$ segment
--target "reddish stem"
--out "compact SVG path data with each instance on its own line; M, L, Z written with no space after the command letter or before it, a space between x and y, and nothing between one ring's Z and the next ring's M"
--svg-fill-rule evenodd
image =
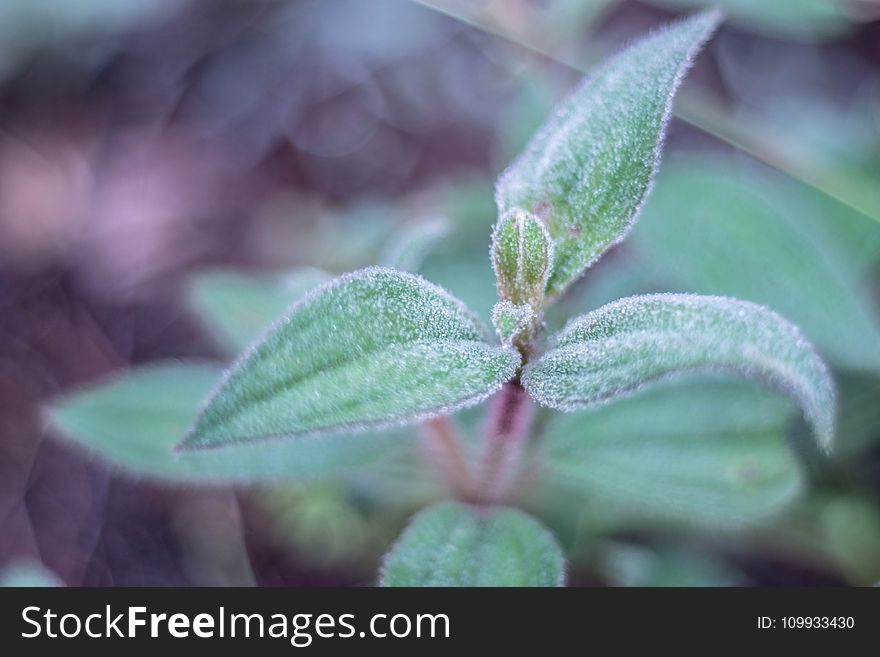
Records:
M520 380L516 379L505 384L490 403L482 456L478 476L478 500L484 503L492 503L504 499L517 477L533 414L533 406L527 393L520 384Z

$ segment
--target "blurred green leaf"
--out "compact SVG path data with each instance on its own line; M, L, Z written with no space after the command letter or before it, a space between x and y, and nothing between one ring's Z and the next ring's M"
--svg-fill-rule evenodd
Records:
M604 548L601 560L603 573L620 585L635 587L708 587L735 586L741 583L740 579L724 564L697 550L673 546L661 546L655 549L649 547L619 543L612 543Z
M304 296L306 292L330 279L330 275L320 270L309 268L300 268L280 276L268 276L228 270L217 270L201 272L192 278L189 291L189 301L205 326L230 354L237 354L253 342L275 320L280 317L289 306Z
M860 373L843 372L838 375L840 404L837 434L835 442L835 456L841 460L852 459L858 467L870 467L871 461L865 457L867 452L872 446L880 444L880 377L867 375Z
M447 237L451 230L450 222L441 216L404 224L399 227L380 257L380 264L400 270L414 272L419 271L426 257L440 241Z
M429 197L431 206L437 208L454 223L454 229L448 239L439 247L448 251L464 245L473 245L473 241L480 241L481 248L488 243L493 224L498 214L492 194L494 182L487 177L485 172L480 170L462 172L454 178L444 180L424 192Z
M688 295L659 294L631 297L617 301L571 321L555 338L554 347L524 370L522 384L540 404L561 410L572 410L602 403L631 394L642 387L664 379L692 372L726 370L759 380L778 388L799 403L820 444L826 451L830 449L834 431L835 399L834 384L824 364L796 327L766 308L734 299Z
M448 502L433 506L417 515L385 558L382 576L382 586L526 586L539 587L560 586L564 581L564 558L553 536L534 519L518 510L506 508L479 508L457 503Z
M735 528L764 519L789 505L802 491L805 481L794 453L786 445L785 428L794 408L788 400L733 380L703 379L685 384L668 382L632 397L589 411L554 415L547 428L540 454L542 469L536 500L564 510L567 515L594 517L590 522L611 528L635 523L641 527L669 524L702 528Z
M497 293L492 270L487 260L485 245L489 237L488 231L484 237L482 248L476 249L471 246L453 254L447 253L439 254L428 258L422 272L425 277L448 290L479 314L483 321L491 321L490 311L497 298Z
M21 559L5 563L0 570L0 587L17 587L21 588L50 587L61 587L65 584L52 572L40 563L32 560Z
M423 276L448 290L472 309L486 322L490 321L489 311L497 299L494 278L486 253L497 211L492 196L492 182L479 172L469 172L463 178L444 181L410 199L417 211L441 213L449 218L453 226L451 233L428 254L420 270Z
M193 430L182 444L183 448L213 447L272 436L291 436L321 431L350 430L417 421L438 414L447 414L486 398L512 376L519 364L518 353L485 343L486 329L461 302L417 276L383 268L371 268L348 274L307 296L235 365L200 414Z
M876 75L864 80L857 95L845 104L811 94L774 97L762 113L767 132L771 134L785 128L796 148L802 150L801 159L819 166L823 176L839 189L845 190L847 195L858 207L874 209L875 222L865 222L863 216L846 205L824 194L807 189L809 201L816 208L812 214L825 218L822 225L829 229L830 241L842 240L850 257L871 266L880 265L880 228L877 224L877 213L880 209L880 124L877 120L877 107L880 102L880 79Z
M604 258L591 269L589 275L569 290L559 301L548 308L545 314L548 334L560 330L570 318L585 313L622 298L661 291L654 276L646 264L628 249L618 249Z
M583 0L549 0L549 2L536 3L532 5L542 12L540 28L543 33L561 42L577 42L580 36L592 26L614 6L620 0L591 0L587 3Z
M536 135L523 153L498 180L496 194L500 217L515 208L528 210L546 222L554 244L554 265L548 284L548 294L561 292L612 245L620 241L630 229L649 190L658 161L674 93L700 47L719 22L719 13L709 12L678 22L649 36L619 54L581 84Z
M332 568L341 566L361 568L367 576L374 577L376 564L409 517L419 509L445 496L446 488L439 474L400 458L399 473L386 465L355 470L342 478L311 483L276 486L262 492L254 499L268 515L272 534L312 565ZM425 456L418 450L411 450L413 459Z
M389 524L382 515L368 513L361 501L351 498L342 482L328 482L302 489L298 487L276 487L260 496L259 500L264 510L270 517L270 526L273 534L296 551L297 555L308 563L311 568L330 568L354 564L368 555L376 557L381 555L381 548L375 544L382 539L389 540L381 533L382 525Z
M647 0L656 5L679 9L692 9L706 7L716 7L722 9L732 22L766 35L785 37L797 40L810 40L828 38L842 35L852 27L843 9L843 3L830 0Z
M880 579L880 512L877 505L866 499L839 496L828 501L821 510L820 524L828 551L848 580L856 585L867 586Z
M855 369L880 368L880 331L876 309L865 284L867 261L858 245L880 244L880 227L848 212L832 212L829 205L820 205L812 194L806 195L803 188L769 171L720 157L692 156L667 163L631 242L654 272L654 279L663 280L683 291L732 296L767 305L798 325L834 362Z
M517 86L510 101L503 106L495 136L495 148L493 154L493 163L502 167L516 158L527 146L530 140L552 112L555 99L563 97L561 80L551 77L548 71L543 68L535 70L527 67L516 79Z
M335 211L324 210L320 213L318 225L312 239L304 240L298 227L293 231L292 237L296 241L295 250L299 258L306 262L320 263L323 268L334 271L346 271L375 263L401 221L397 205L384 198L370 197Z
M835 574L854 585L871 585L880 575L880 514L876 500L858 489L851 480L846 488L839 487L833 492L814 487L812 493L804 497L769 524L756 527L742 537L746 539L745 547L754 552L773 555L777 558L829 575Z
M174 453L174 447L192 425L199 407L221 376L221 368L215 365L169 363L139 368L114 379L68 394L54 401L49 408L49 417L61 437L136 475L176 481L244 482L272 480L310 480L337 474L351 468L364 468L405 449L401 433L382 433L353 437L343 434L297 440L231 446L224 449Z

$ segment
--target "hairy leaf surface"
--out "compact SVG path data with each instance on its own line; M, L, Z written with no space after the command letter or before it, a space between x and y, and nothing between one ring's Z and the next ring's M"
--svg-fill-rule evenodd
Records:
M674 94L695 56L721 18L717 12L708 12L680 21L654 33L617 55L580 85L535 136L523 154L500 177L495 190L500 217L517 208L530 212L546 222L554 245L554 262L548 285L548 294L558 294L611 246L627 235L648 193L657 167Z
M632 392L649 383L687 372L722 370L733 371L775 386L797 401L823 449L829 450L834 431L835 397L834 385L826 366L797 328L772 311L752 303L727 298L690 295L658 294L633 297L617 301L571 321L556 338L554 348L525 370L522 383L540 404L563 410L570 410L600 403Z
M534 519L520 511L508 508L480 508L451 502L435 505L417 515L385 558L382 579L383 586L524 586L541 587L560 586L564 580L564 561L561 551L552 535Z
M268 334L235 364L203 410L182 448L208 447L261 438L408 423L457 410L483 400L511 377L520 363L516 352L486 343L486 329L463 304L439 288L414 275L383 268L369 268L341 277L308 295L282 318Z
M880 226L821 201L814 192L771 171L737 159L704 154L678 157L666 163L631 241L650 278L680 291L735 297L766 305L797 324L829 360L851 369L880 369L880 314L868 283L866 258L880 252Z

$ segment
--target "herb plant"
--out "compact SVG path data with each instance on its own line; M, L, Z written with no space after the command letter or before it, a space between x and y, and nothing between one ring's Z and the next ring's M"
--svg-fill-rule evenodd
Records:
M380 580L384 585L559 585L566 579L563 552L552 533L519 507L522 491L555 479L581 482L599 504L615 488L618 498L666 512L731 521L772 511L800 487L800 478L788 475L785 447L768 420L745 430L752 440L770 435L775 445L763 454L763 472L739 456L751 443L725 445L724 458L712 460L706 443L682 445L681 457L652 458L648 443L636 452L602 439L603 430L641 418L637 431L680 431L655 405L670 390L659 383L693 372L729 372L777 388L797 404L822 450L830 450L834 431L835 390L827 368L797 327L765 307L731 298L685 294L656 294L625 298L569 320L564 328L549 337L544 313L610 248L626 237L650 192L675 92L692 61L721 19L712 11L669 25L621 52L573 92L496 183L498 219L491 236L490 257L499 297L491 312L495 337L461 301L417 275L388 266L365 268L331 280L316 270L303 270L274 283L282 298L301 297L245 351L215 385L220 372L211 365L159 366L55 404L51 416L62 430L113 460L144 474L185 481L300 480L368 470L411 443L411 426L419 425L449 498L420 511L385 557ZM385 250L390 262L410 263L443 232L436 223ZM487 418L474 446L450 415L488 399ZM744 429L734 404L726 415L702 416L696 403L683 432L708 433L724 423ZM632 397L638 392L644 408L625 415L573 414L569 420L552 416ZM223 316L230 289L242 282L221 277L207 283L208 311ZM244 287L240 292L257 318L280 311L278 297ZM722 394L770 417L775 403L741 388L723 388ZM234 323L220 332L233 349L249 342L254 327ZM715 382L682 389L695 400L718 393ZM629 453L633 461L629 477L609 475L607 471ZM647 498L640 492L648 479L669 492L668 498ZM555 426L555 443L542 445L548 426ZM582 429L595 434L590 446L581 442ZM197 413L194 406L214 386Z

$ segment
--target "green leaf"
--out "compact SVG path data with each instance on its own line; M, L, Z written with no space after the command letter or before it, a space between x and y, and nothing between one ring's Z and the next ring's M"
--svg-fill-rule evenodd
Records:
M880 227L837 207L822 202L815 193L764 168L730 158L702 154L678 158L668 163L658 178L657 190L648 203L631 241L649 272L648 277L681 291L732 296L767 305L797 324L831 361L852 369L880 369L880 318L866 278L866 252L875 257L880 243Z
M717 7L722 9L732 22L763 34L797 40L815 40L840 36L851 29L852 24L846 15L842 3L830 0L730 0L647 0L651 3L659 6L680 9L691 9L705 7Z
M330 276L325 272L310 268L300 268L281 276L268 276L228 270L203 271L192 278L189 291L189 302L201 319L204 325L230 354L237 354L259 337L261 333L293 303L297 301L311 289L329 280Z
M601 559L601 570L617 584L632 587L730 587L742 584L741 579L723 563L711 555L685 545L662 545L655 549L645 546L623 543L611 543L602 550Z
M547 230L537 218L522 210L514 209L499 220L493 231L490 254L496 278L499 299L518 305L529 304L537 311L543 306L544 293L552 264L552 244Z
M533 518L517 510L506 508L479 508L448 501L429 508L417 515L385 558L381 585L400 587L459 586L463 587L494 586L547 587L564 584L564 557L553 536Z
M485 235L481 239L481 248L475 248L476 240L453 253L446 253L441 256L430 256L421 272L425 277L440 285L465 302L468 307L482 314L480 318L487 322L491 320L490 310L497 299L497 292L491 268L486 264Z
M546 223L554 244L554 263L547 290L550 295L558 294L608 249L627 235L649 191L658 162L674 95L688 67L721 18L717 12L708 12L668 26L623 51L590 77L563 103L553 118L539 130L524 153L500 177L495 190L500 217L517 208L531 212Z
M880 513L874 500L838 496L826 502L820 516L821 535L827 550L836 562L849 581L858 586L870 585L880 579Z
M354 440L344 434L258 444L237 444L224 449L174 453L174 447L192 425L200 405L220 378L222 369L216 365L169 363L142 367L110 380L66 395L50 404L48 415L60 437L95 454L132 474L174 481L240 482L286 480L301 481L325 477L356 468L362 469L401 451L402 437L399 432L366 435Z
M446 218L438 217L402 225L398 228L395 234L384 250L380 258L380 264L396 269L413 272L419 271L426 257L451 231L450 223Z
M848 372L842 372L837 376L839 405L835 447L835 456L842 461L866 465L870 462L870 458L865 458L880 442L880 406L877 402L880 397L880 377Z
M184 441L181 448L210 447L267 437L296 435L342 429L352 430L414 422L469 406L487 397L513 376L520 362L516 352L485 343L486 328L457 300L439 288L414 275L383 268L368 268L342 277L317 290L298 303L268 334L236 363L197 419L194 429Z
M478 171L468 171L458 175L455 180L441 181L417 198L416 211L431 211L449 218L453 228L448 237L437 244L426 257L419 273L427 279L443 287L480 315L484 321L490 322L489 311L497 299L494 277L490 266L486 262L486 235L490 233L496 217L496 210L492 194L493 182Z
M12 587L25 588L32 588L61 587L65 585L60 578L40 563L32 560L21 559L6 563L0 570L0 587L8 588Z
M803 491L806 483L795 454L786 443L786 428L794 406L785 398L733 379L700 377L697 381L664 383L599 408L554 416L547 429L539 459L541 466L540 486L548 508L570 515L582 515L609 529L667 524L714 528L736 528L766 519L792 503Z
M516 305L509 301L501 301L494 305L492 311L492 322L503 345L510 345L527 334L537 320L537 316L531 306L527 304Z
M524 370L522 384L539 403L561 410L571 410L601 403L633 392L646 384L688 372L726 370L769 383L797 401L823 449L830 450L834 430L835 398L834 384L823 362L797 328L772 311L751 303L728 298L691 295L659 294L632 297L609 304L571 321L556 338L554 348Z

